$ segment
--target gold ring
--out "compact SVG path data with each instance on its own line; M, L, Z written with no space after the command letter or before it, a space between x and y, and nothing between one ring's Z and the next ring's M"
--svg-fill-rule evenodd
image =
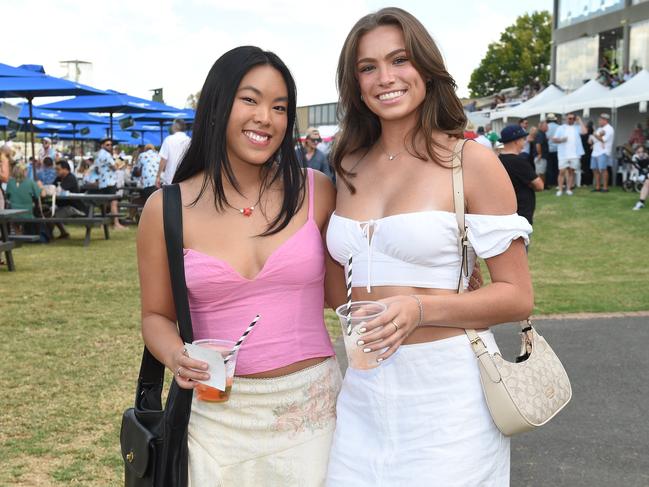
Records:
M391 322L395 327L395 333L399 330L399 326L393 319Z

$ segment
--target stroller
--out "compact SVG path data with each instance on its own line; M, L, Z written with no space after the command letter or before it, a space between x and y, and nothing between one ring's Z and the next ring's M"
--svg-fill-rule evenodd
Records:
M628 177L623 181L622 186L623 190L627 192L635 191L636 192L640 192L644 183L649 177L649 158L641 160L633 158L629 162L631 169L628 174Z

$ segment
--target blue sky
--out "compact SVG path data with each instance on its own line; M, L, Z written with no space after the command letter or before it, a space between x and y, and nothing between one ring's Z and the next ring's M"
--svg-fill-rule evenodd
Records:
M502 30L523 13L552 8L552 0L500 0L496 2L462 1L447 2L418 0L389 2L374 0L329 0L322 2L300 2L289 0L183 0L113 0L109 2L94 0L0 0L0 9L3 13L3 47L0 62L13 65L27 63L44 65L48 73L57 76L66 74L58 62L69 58L93 62L92 70L82 81L102 89L111 88L149 99L151 88L164 87L165 102L182 108L189 93L199 90L211 65L224 52L239 45L251 44L275 51L287 64L297 80L299 105L336 101L335 72L339 51L349 29L362 15L385 6L398 6L416 15L433 35L445 57L450 72L456 79L461 97L468 94L467 86L471 71L478 65L490 42L497 41Z

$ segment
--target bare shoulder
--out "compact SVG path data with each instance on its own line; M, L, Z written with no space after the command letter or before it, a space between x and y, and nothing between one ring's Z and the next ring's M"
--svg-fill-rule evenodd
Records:
M354 184L354 176L363 165L362 163L366 157L368 157L369 148L362 148L346 154L341 161L341 165L343 169L353 174L354 175L347 179L349 184ZM339 196L344 197L348 196L353 193L342 177L337 178L336 186Z
M511 181L503 165L496 154L491 149L470 141L465 144L463 152L463 171L465 194L468 212L478 214L500 214L505 215L515 213L517 209L516 198Z
M314 189L314 204L315 218L321 228L324 225L333 211L335 206L336 196L336 190L329 177L322 173L314 170Z
M355 151L349 153L344 156L341 163L342 168L348 171L353 171L360 162L366 156L369 151L369 148L362 148Z
M335 187L332 182L330 178L326 175L319 171L314 171L314 196L317 203L323 203L327 201L335 201L336 191Z
M141 227L143 222L145 227L146 227L154 222L162 223L163 201L163 193L162 189L158 189L147 199L143 208L138 228Z

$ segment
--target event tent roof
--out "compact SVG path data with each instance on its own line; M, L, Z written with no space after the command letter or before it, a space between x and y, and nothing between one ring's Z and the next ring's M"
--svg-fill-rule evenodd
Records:
M536 108L552 102L555 102L566 96L565 92L553 84L546 88L541 92L532 98L521 104L506 110L492 112L491 116L491 120L507 117L514 117L523 118L540 113Z
M649 71L644 69L628 80L611 91L609 96L612 97L614 107L619 107L644 101L649 101Z
M610 89L600 84L597 80L592 79L573 92L557 99L534 107L534 113L548 113L552 112L563 113L568 113L572 111L579 110L589 107L610 107L610 104L604 103L611 100ZM593 104L594 100L598 100L598 103Z

